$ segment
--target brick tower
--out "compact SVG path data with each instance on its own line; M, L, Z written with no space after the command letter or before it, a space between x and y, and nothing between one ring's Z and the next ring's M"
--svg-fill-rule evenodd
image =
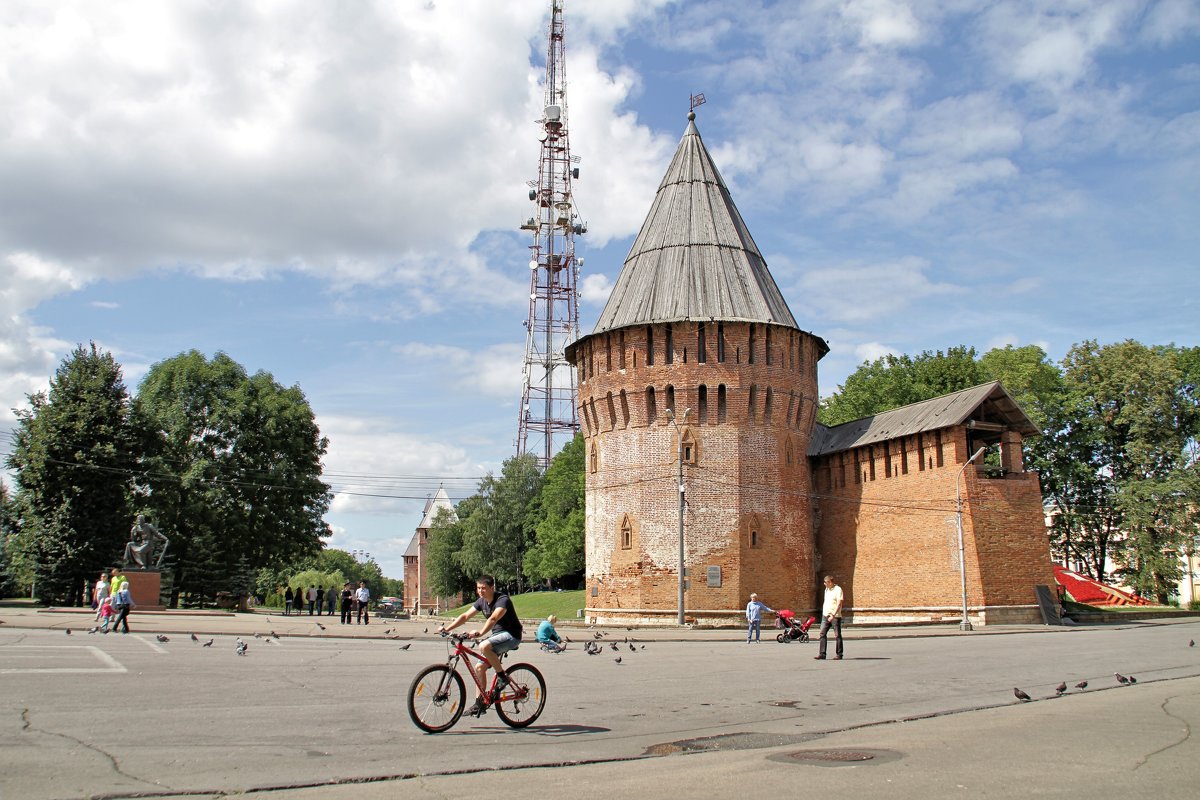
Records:
M577 371L578 399L587 455L586 494L587 618L601 622L675 623L681 611L688 622L721 623L739 620L749 592L756 592L773 608L811 609L816 593L808 447L815 423L818 361L829 350L824 340L799 328L706 149L690 112L688 126L594 331L566 347L566 357ZM683 592L679 590L680 549L685 567Z

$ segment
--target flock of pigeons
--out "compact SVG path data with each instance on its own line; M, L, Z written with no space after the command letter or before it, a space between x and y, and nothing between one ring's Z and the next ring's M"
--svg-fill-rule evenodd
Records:
M1114 673L1114 677L1120 685L1132 685L1137 683L1137 678L1131 674L1127 676L1120 673ZM1020 688L1014 687L1013 692L1018 701L1023 702L1027 702L1032 700L1031 696ZM1059 697L1066 693L1068 689L1066 681L1062 681L1059 685L1055 687L1055 697ZM1074 685L1074 688L1083 691L1088 687L1088 681L1084 680ZM1188 640L1188 647L1195 647L1195 640Z

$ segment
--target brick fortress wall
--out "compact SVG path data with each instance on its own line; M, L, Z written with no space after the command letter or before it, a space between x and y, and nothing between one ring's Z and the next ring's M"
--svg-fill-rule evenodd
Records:
M975 623L1040 622L1033 586L1054 584L1037 475L1023 471L1007 472L1001 477L987 477L987 471L973 464L961 469L969 454L966 429L957 427L897 439L813 459L814 493L817 498L819 573L833 573L846 593L845 604L852 620L886 622L960 620L962 597L955 510L956 481L962 469L963 524L969 610ZM1020 470L1020 436L1009 435L1004 462L1011 469Z
M814 424L817 397L816 362L821 352L814 336L794 329L766 324L681 322L672 324L632 326L582 340L574 354L587 460L586 489L587 618L603 622L673 623L677 616L679 516L677 481L682 434L687 505L684 520L689 587L684 601L688 620L705 623L740 622L749 593L756 592L770 607L810 611L815 594L809 464L806 454ZM720 567L720 586L709 586L708 573ZM666 412L673 408L679 416L677 429Z

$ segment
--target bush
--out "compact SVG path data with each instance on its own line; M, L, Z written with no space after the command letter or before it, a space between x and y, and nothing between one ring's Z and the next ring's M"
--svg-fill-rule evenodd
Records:
M1200 611L1200 599L1194 599L1189 602L1188 609L1192 611Z

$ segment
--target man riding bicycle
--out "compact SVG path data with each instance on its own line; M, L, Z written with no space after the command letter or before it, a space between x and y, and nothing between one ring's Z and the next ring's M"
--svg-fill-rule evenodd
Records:
M479 679L479 685L487 686L487 670L489 666L496 671L497 679L494 691L498 692L508 685L508 680L501 666L500 656L520 646L523 629L508 594L496 592L495 579L489 575L483 575L476 580L476 590L479 597L472 606L447 625L441 627L439 632L447 632L462 624L481 611L488 616L481 628L467 634L477 640L487 637L478 649L487 662L481 662L474 667ZM487 710L484 699L477 689L476 703L465 713L479 717ZM490 702L497 702L494 696ZM495 627L496 633L490 633Z

